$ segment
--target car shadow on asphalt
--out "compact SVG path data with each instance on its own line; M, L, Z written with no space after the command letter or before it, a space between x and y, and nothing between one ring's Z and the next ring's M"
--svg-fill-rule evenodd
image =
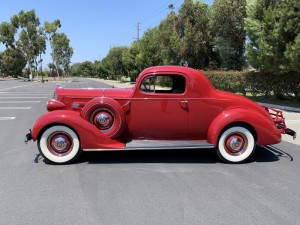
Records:
M255 153L250 161L263 162L271 162L278 161L282 159L286 159L291 162L295 160L294 159L292 155L280 148L275 146L258 146Z
M190 163L211 164L222 163L218 158L216 154L214 149L198 149L188 150L185 149L181 150L169 150L137 151L97 152L84 152L76 162L78 163L101 164L111 164L134 163ZM279 148L274 146L258 146L255 152L251 158L246 163L261 162L273 162L278 161L284 158L290 160L288 161L293 161L293 157L291 155Z
M93 152L84 152L76 162L95 164L111 164L134 163L217 163L218 160L214 153L213 149L184 149L180 150L143 150L125 151Z
M141 150L129 151L112 151L90 152L83 152L80 156L74 163L75 164L85 163L90 164L117 164L140 163L174 163L181 164L179 163L209 164L224 163L219 160L216 154L214 149L182 149L180 150L149 150L145 151ZM244 162L244 164L258 162L256 163L271 162L275 162L283 159L287 159L289 161L293 161L294 159L290 154L283 150L275 146L258 146L254 154L248 161ZM43 162L47 164L53 164L43 159L43 158L40 154L36 154L34 161L36 163Z

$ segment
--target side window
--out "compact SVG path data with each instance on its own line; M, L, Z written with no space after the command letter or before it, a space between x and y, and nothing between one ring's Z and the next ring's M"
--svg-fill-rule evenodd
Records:
M141 85L140 90L144 92L155 92L155 84L156 76L148 76L150 77L146 77L143 81Z
M144 79L141 84L140 89L143 92L159 93L176 94L180 94L185 92L186 84L186 80L184 76L180 75L152 75L154 76L149 76Z

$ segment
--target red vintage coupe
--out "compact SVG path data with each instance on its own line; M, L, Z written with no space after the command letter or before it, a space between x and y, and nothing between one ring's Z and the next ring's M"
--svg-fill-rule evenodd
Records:
M45 159L57 164L69 163L75 160L82 151L140 150L167 149L193 149L210 148L215 149L218 157L223 161L233 163L239 163L249 159L257 145L267 145L279 143L281 139L281 134L288 134L296 137L296 133L286 127L282 112L268 107L261 106L246 98L234 94L216 90L208 79L200 72L191 68L175 66L159 66L146 69L139 75L133 88L124 89L110 88L88 89L78 89L56 88L53 99L48 101L47 106L48 112L40 117L26 136L25 141L33 140L37 141L38 149Z

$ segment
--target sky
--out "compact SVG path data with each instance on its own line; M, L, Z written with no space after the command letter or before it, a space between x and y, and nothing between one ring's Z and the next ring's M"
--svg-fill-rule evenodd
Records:
M70 40L70 45L75 50L70 63L89 61L102 60L107 54L111 47L120 46L129 46L137 37L137 26L139 22L139 36L142 37L143 33L150 28L156 27L169 14L168 5L173 4L177 12L184 0L128 0L124 1L110 0L50 0L0 0L0 23L10 21L11 16L18 14L20 10L28 11L34 9L37 16L43 25L45 21L52 22L58 18L61 22L62 26L58 31L66 34ZM44 66L51 62L50 49L48 45L46 53L43 57L44 61ZM211 5L214 0L204 0L205 3ZM5 49L4 45L0 43L0 52Z

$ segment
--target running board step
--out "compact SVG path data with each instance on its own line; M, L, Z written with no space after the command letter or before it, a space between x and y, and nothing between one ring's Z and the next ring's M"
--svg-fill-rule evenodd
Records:
M211 144L205 141L191 140L182 141L178 141L152 140L133 140L126 143L126 145L125 150L152 150L173 149L190 149L209 148L213 148L215 147Z

